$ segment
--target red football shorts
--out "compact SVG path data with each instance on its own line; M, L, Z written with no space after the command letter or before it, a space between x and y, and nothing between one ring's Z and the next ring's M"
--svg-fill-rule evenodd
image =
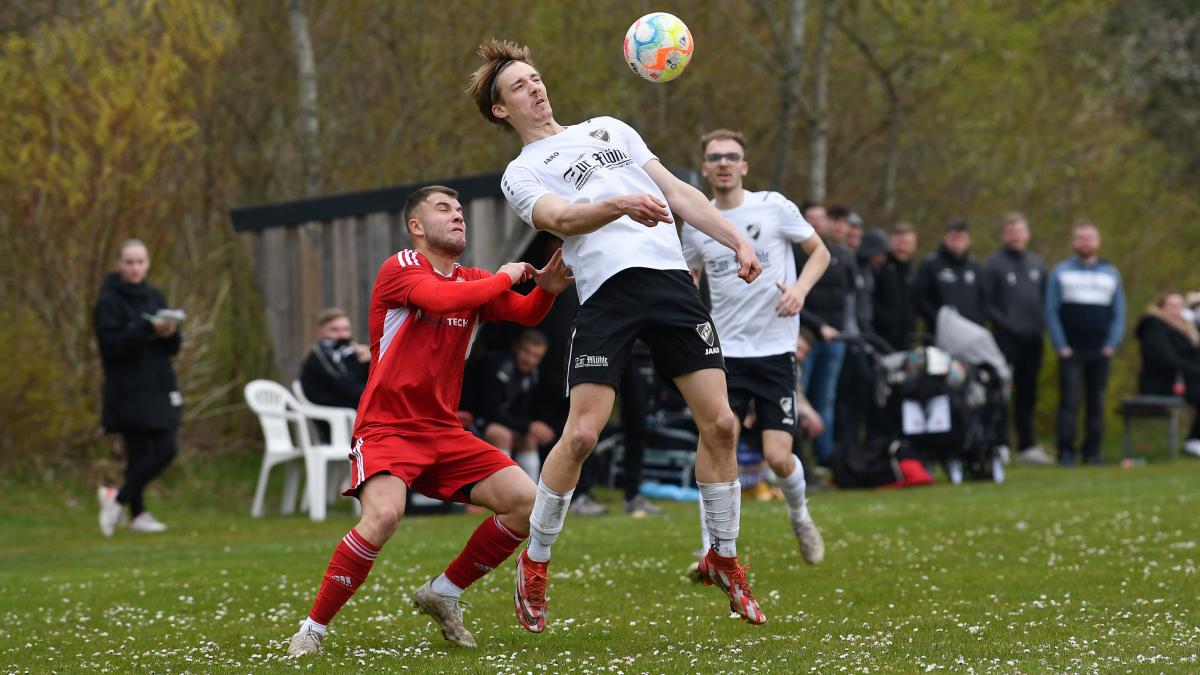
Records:
M504 468L517 465L508 455L461 428L440 428L435 430L399 430L394 434L373 434L356 439L349 457L351 464L351 485L342 495L354 496L365 481L376 474L385 473L398 477L410 488L428 497L445 501L468 503L467 489Z

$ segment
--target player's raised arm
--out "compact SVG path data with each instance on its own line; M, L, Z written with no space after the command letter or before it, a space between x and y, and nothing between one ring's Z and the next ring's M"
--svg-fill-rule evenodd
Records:
M561 250L557 250L542 270L533 270L532 275L537 285L530 294L524 295L510 290L500 295L485 314L485 318L512 322L529 327L539 324L548 313L556 297L574 282L574 278L569 272L562 259Z
M645 226L652 227L661 222L668 223L672 221L667 205L657 198L648 194L623 195L596 202L570 203L555 194L544 194L536 203L533 210L534 227L565 237L590 233L625 215Z
M435 313L450 313L464 311L479 307L507 291L511 286L526 280L532 276L532 267L526 263L509 262L502 266L494 276L480 280L451 284L440 283L431 276L415 285L409 295L408 304Z
M748 239L717 210L703 193L676 177L656 159L649 161L642 167L662 191L671 209L681 215L687 223L733 251L739 263L739 277L750 283L762 273L762 267Z

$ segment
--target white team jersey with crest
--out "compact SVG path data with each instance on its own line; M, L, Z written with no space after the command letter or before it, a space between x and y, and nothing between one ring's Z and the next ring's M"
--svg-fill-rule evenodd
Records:
M814 230L804 219L796 205L777 192L744 192L743 203L737 208L720 212L750 239L764 270L754 282L747 284L737 276L739 265L732 251L688 224L683 225L681 236L685 256L690 268L706 270L712 304L711 314L716 324L724 356L734 358L753 358L794 352L798 339L799 323L797 317L778 317L775 308L782 294L775 284L792 285L798 280L792 243L805 241L814 235Z
M509 202L525 222L532 226L534 205L544 195L552 193L571 203L595 202L627 194L650 194L666 202L662 192L642 167L656 157L633 128L612 117L598 117L570 127L555 135L526 145L519 156L508 165L502 180L503 190ZM664 270L687 270L674 225L663 223L649 229L625 215L591 233L564 237L563 260L573 270L581 304L585 302L605 281L624 269L639 267Z

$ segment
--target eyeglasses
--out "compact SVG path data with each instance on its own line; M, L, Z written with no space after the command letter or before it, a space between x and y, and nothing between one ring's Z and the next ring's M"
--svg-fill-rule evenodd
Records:
M711 153L704 156L706 162L715 164L720 162L721 160L725 160L731 163L735 163L739 162L744 158L741 154L733 152L729 153Z

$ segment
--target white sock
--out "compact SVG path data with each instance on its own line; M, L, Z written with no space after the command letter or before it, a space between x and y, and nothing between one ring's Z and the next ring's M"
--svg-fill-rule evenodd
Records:
M533 481L538 482L541 463L539 452L536 450L520 451L515 453L514 458L521 469L527 473Z
M701 550L706 552L711 546L711 542L707 525L704 502L703 497L699 501L700 528L702 545Z
M811 518L808 510L806 498L806 484L803 467L798 458L793 457L794 467L789 475L780 477L779 485L785 496L789 517L792 521L807 520Z
M704 518L710 539L710 547L723 557L732 557L736 555L736 541L740 527L740 500L741 486L737 480L726 483L697 483L704 505Z
M556 540L563 527L574 489L561 493L549 488L539 480L537 494L530 518L530 534L527 554L530 559L536 562L548 562L551 555L551 547Z
M461 597L463 590L450 581L443 572L431 582L431 586L432 590L439 595L447 597L457 598Z
M300 632L304 632L311 631L316 633L323 637L326 635L327 627L324 625L317 623L310 618L306 618L304 622L301 625Z

